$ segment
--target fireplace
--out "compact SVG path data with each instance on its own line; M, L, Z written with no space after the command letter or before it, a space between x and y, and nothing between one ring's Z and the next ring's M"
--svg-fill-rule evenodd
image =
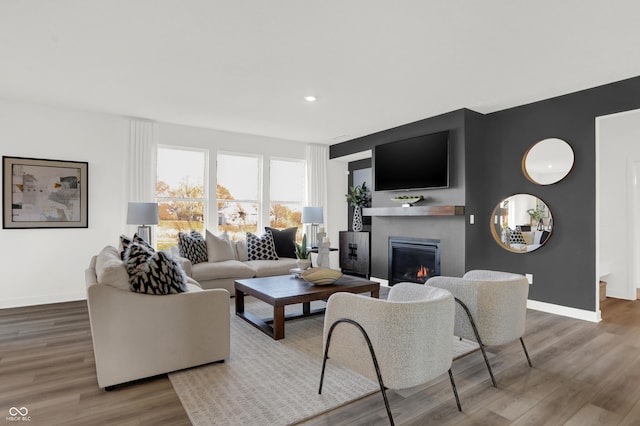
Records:
M440 240L436 239L397 237L389 236L388 261L388 277L389 285L391 286L399 282L411 282L423 284L431 277L440 275Z

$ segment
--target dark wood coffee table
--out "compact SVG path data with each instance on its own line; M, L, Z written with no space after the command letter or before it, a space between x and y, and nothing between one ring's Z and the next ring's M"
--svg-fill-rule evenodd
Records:
M290 275L235 280L235 293L236 315L242 318L276 340L284 338L284 324L286 320L323 314L325 309L310 310L311 301L324 300L336 292L364 293L369 291L372 297L379 298L379 283L355 276L344 275L332 285L315 285L300 278L294 278ZM265 320L259 318L244 310L244 295L250 295L273 306L273 318ZM285 305L303 303L303 314L285 315Z

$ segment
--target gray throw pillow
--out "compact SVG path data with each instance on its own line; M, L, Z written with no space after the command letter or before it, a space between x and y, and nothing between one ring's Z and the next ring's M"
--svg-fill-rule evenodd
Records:
M228 235L224 233L219 236L214 235L208 229L206 232L206 245L208 252L208 262L217 262L236 259L235 249L233 244L229 239Z

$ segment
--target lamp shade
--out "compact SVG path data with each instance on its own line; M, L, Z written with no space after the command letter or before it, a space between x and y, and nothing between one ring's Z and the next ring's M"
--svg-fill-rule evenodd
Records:
M322 207L302 207L302 223L311 224L319 224L323 223L323 211Z
M129 202L128 205L127 224L134 225L155 225L159 223L158 208L158 203L140 202Z

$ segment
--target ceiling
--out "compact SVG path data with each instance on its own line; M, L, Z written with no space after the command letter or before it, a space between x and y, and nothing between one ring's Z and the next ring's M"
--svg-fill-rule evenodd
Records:
M640 2L634 0L607 2L599 0L481 0L171 0L0 0L0 98L42 103L305 142L331 144L461 108L487 113L640 75ZM319 99L312 104L303 99L310 93Z

